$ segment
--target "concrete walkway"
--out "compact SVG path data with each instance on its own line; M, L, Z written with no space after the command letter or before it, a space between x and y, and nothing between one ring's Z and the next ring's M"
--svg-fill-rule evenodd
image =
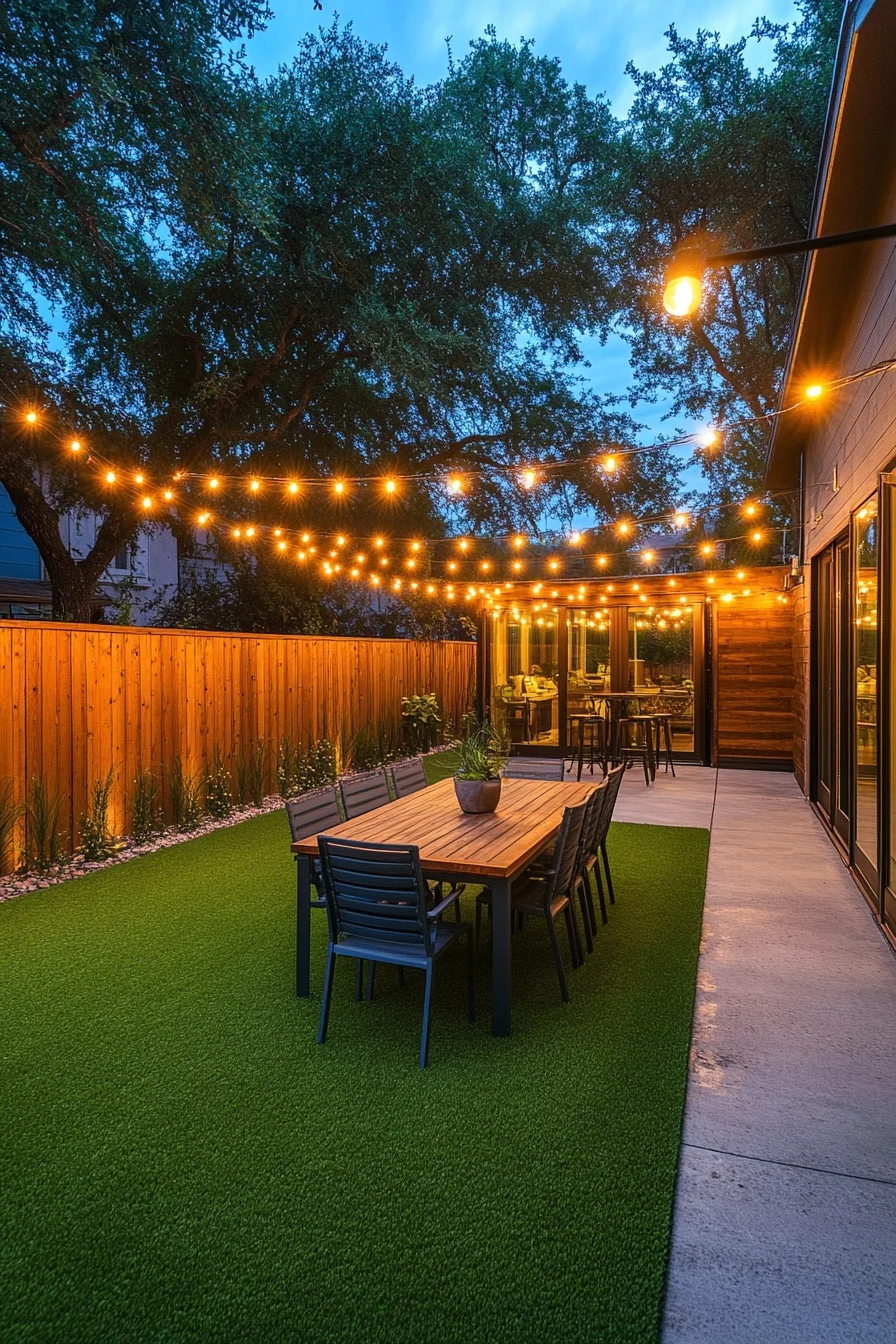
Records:
M791 775L682 767L677 781L662 775L649 791L630 770L615 813L619 820L711 827L710 859L684 1130L663 1330L666 1344L841 1344L896 1342L896 958Z

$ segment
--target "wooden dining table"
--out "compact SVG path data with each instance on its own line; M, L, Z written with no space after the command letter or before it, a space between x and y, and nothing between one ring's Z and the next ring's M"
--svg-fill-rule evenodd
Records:
M494 813L468 814L460 810L451 779L447 779L327 830L326 834L353 840L418 846L423 876L433 880L486 884L491 888L492 1010L492 1035L511 1035L511 885L558 834L565 807L582 801L596 785L524 779L504 779L498 808ZM317 834L292 842L291 849L297 861L296 994L301 998L310 996L311 887L311 860L318 856Z

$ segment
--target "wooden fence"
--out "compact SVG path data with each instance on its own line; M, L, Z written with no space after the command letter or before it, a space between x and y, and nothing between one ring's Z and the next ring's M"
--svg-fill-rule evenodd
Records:
M16 799L23 800L34 778L63 799L60 827L77 844L79 819L86 810L91 786L112 771L115 780L109 816L114 830L125 834L130 823L133 782L141 768L160 774L179 756L191 772L211 764L216 746L229 765L254 740L269 742L267 790L273 790L276 745L285 737L298 747L323 738L345 742L363 725L398 724L402 695L434 691L446 719L458 723L471 702L475 676L474 643L206 633L119 627L0 621L0 781L12 779Z

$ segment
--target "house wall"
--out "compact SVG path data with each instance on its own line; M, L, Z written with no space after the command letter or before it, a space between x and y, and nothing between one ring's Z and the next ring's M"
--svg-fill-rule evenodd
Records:
M817 423L806 435L803 451L805 584L794 595L794 657L796 730L794 748L794 769L802 788L808 793L810 639L809 635L811 560L848 527L850 515L876 488L878 475L896 461L896 370L866 379L823 399L816 409ZM896 357L896 243L891 239L865 245L868 255L863 280L852 299L851 314L844 314L843 334L834 368L819 370L819 378L839 376ZM888 218L896 218L896 183L888 205ZM832 490L835 467L839 476L839 491Z
M17 579L36 580L41 579L41 562L37 547L21 526L16 517L12 502L6 490L0 485L0 577Z

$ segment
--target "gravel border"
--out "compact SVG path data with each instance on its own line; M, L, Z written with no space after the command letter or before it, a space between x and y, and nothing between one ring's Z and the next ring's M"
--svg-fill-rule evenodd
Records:
M121 848L106 860L90 862L77 856L42 873L34 872L0 875L0 902L66 882L190 840L268 813L284 807L284 799L277 795L265 797L260 807L238 807L225 818L206 817L191 830L183 830L170 825L148 841L141 843L125 838Z

